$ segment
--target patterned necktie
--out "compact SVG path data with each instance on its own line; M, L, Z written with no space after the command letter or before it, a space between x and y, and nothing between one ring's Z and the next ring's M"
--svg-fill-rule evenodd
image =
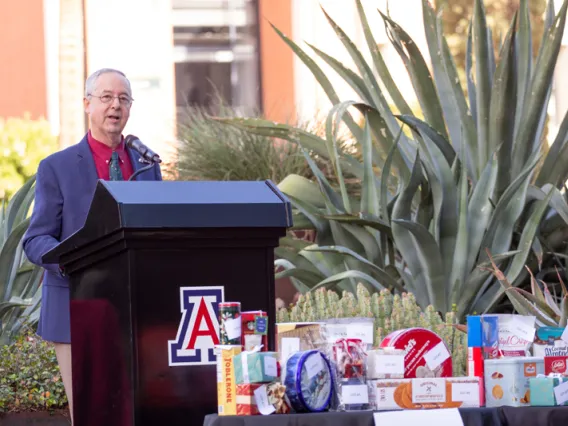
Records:
M118 155L116 151L113 151L112 154L109 164L109 172L110 180L113 181L121 181L123 180L123 176L120 168Z

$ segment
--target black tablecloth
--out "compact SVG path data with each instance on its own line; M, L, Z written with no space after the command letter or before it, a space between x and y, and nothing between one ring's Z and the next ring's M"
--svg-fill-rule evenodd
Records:
M203 426L374 426L373 411L363 412L339 412L261 416L219 416L215 414L206 416ZM568 426L568 407L502 407L498 408L469 408L459 409L465 426Z

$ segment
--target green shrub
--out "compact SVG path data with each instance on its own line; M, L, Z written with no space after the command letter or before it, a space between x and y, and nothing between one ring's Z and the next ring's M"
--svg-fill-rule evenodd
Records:
M68 404L53 345L44 341L28 328L13 344L0 347L0 412L31 411L45 410L61 408Z
M268 136L257 135L219 122L218 118L236 118L238 112L218 99L217 112L213 117L207 108L191 106L186 109L183 117L179 119L178 132L178 145L172 173L174 178L181 180L253 181L270 179L277 184L290 175L298 175L312 180L313 174L308 165L299 145L293 142ZM325 134L325 123L316 119L301 124L295 123L299 128L318 134ZM331 163L326 159L316 156L314 159L326 176L334 175ZM350 149L348 142L340 137L338 149L343 152Z
M41 159L54 152L58 149L58 137L51 135L49 124L45 119L33 120L27 115L21 118L0 118L0 199L9 197L36 173L37 167Z

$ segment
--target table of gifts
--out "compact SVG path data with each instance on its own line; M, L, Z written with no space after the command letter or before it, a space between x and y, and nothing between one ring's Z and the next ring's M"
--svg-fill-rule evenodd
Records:
M276 324L276 351L268 351L266 347L266 319L263 313L257 318L247 312L239 319L238 303L232 303L230 314L220 316L220 345L216 347L217 369L218 413L206 417L205 426L261 426L266 424L284 426L352 425L357 426L375 425L394 426L421 424L441 426L498 425L568 425L568 331L558 327L538 327L534 317L508 314L471 316L467 317L467 348L457 351L435 331L419 327L395 331L376 342L373 318L345 318L306 323Z

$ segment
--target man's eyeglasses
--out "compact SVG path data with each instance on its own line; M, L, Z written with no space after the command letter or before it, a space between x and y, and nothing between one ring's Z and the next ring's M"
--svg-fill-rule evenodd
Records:
M100 96L89 94L89 96L95 97L99 98L102 103L108 103L112 101L116 98L120 99L119 100L119 103L124 106L129 106L132 104L133 100L131 97L124 95L117 96L113 96L109 94L107 94Z

